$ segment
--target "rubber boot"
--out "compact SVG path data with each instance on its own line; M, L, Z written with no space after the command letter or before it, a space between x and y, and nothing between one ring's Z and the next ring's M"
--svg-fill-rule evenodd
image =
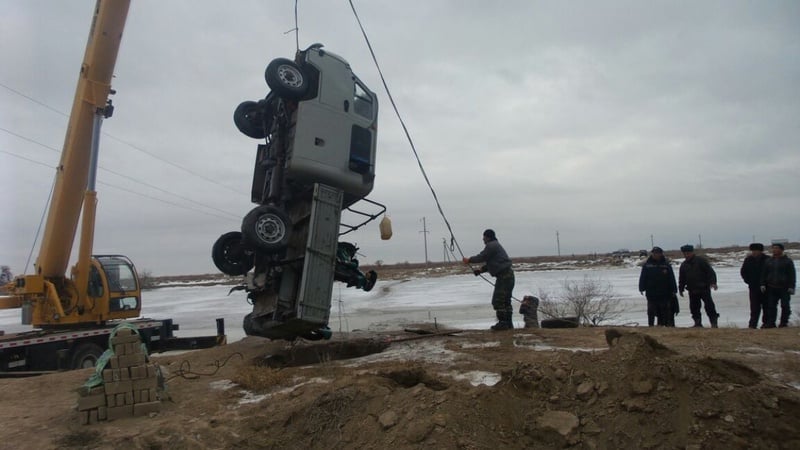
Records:
M695 318L693 327L700 328L702 328L703 327L701 318Z
M499 311L496 313L498 320L497 324L496 324L491 327L491 330L496 331L501 331L506 330L513 329L513 323L511 320L511 312L503 312Z
M709 320L710 320L711 328L718 328L718 319L720 316L721 315L717 314L713 317L710 317Z

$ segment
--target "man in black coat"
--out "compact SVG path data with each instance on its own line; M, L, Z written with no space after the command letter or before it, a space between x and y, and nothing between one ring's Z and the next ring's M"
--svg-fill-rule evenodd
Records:
M479 269L472 270L476 276L486 272L496 278L492 298L492 305L495 311L498 322L490 328L497 331L513 329L512 315L513 311L511 303L512 294L515 283L515 279L511 261L504 249L497 240L495 232L491 229L486 229L483 234L484 249L478 255L463 258L464 264L485 264Z
M766 308L766 293L761 291L761 280L764 270L765 262L769 257L763 252L764 248L763 244L759 243L752 243L749 247L751 254L745 258L740 271L741 276L744 282L748 285L749 291L750 313L749 328L753 329L757 328L760 315L763 309L765 314L762 319L762 327L764 327L767 315Z
M775 328L778 301L781 307L780 327L787 327L791 313L790 304L790 297L794 294L796 282L796 272L793 262L784 252L784 245L777 243L772 245L772 255L765 263L761 281L761 289L767 296L766 306L764 314L765 328Z
M672 309L672 297L677 291L677 286L673 269L670 263L665 257L662 249L656 246L652 250L649 258L642 267L639 282L639 290L641 294L646 295L647 305L648 326L654 326L654 318L659 326L674 326L674 313Z
M694 254L694 246L686 244L680 248L685 258L679 269L679 281L678 285L680 296L683 297L684 290L689 290L690 310L694 323L694 327L702 327L702 318L700 308L702 300L712 328L717 328L719 315L716 310L711 294L711 289L717 290L717 280L715 272L707 260Z

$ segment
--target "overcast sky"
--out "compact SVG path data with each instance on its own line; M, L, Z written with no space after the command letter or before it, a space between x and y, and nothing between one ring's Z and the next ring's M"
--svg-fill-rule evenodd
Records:
M358 0L356 4L397 102L464 251L472 255L482 249L481 232L491 226L512 257L556 254L556 230L560 232L562 254L648 248L653 233L656 244L673 249L686 242L714 246L777 238L800 239L800 150L800 1L647 1L574 2L430 0L426 1ZM209 253L218 235L239 228L243 216L254 206L248 201L256 143L235 129L231 114L240 101L261 99L267 92L262 71L274 57L294 57L293 1L132 1L115 72L115 115L104 123L95 252L128 254L140 269L159 275L216 272ZM91 0L0 0L0 84L0 162L0 186L5 200L0 217L0 263L22 273L47 199L65 132L70 109L95 2ZM377 222L349 236L361 246L362 261L423 261L422 217L427 218L429 259L442 260L442 238L448 235L388 101L346 0L299 0L300 47L318 42L347 59L358 76L379 95L381 103L375 188L370 197L387 205L395 228L392 241L380 241Z

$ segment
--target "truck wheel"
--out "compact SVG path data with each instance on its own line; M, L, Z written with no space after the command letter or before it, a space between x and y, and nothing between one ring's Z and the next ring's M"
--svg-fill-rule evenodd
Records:
M265 78L268 85L278 96L292 100L297 100L304 96L308 90L309 84L308 77L304 74L302 69L294 62L285 58L278 58L269 63L265 71Z
M287 215L281 210L273 206L264 205L255 208L248 213L243 220L242 227L242 233L246 242L260 249L270 253L275 253L285 249L288 244L289 238L290 221Z
M264 111L257 102L251 101L246 101L239 104L235 110L233 115L234 123L239 131L249 137L256 139L264 139L266 136L263 124L263 117Z
M225 274L233 276L245 275L253 267L254 263L252 254L246 251L243 242L243 236L241 232L233 231L222 235L217 239L212 248L212 259L216 267Z
M75 348L72 355L70 367L73 369L78 369L95 367L98 360L104 351L101 347L93 343L82 343Z

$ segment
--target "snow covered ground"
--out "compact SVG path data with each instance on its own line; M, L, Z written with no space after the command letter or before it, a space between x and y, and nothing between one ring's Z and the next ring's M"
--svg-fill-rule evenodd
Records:
M405 324L433 321L453 327L476 329L488 328L495 320L490 304L492 287L479 278L469 275L455 275L439 278L415 278L404 281L379 281L373 291L368 293L350 288L338 283L334 285L330 324L333 331L352 331L358 329L385 329L401 327ZM241 325L242 317L252 310L243 292L235 292L228 297L229 286L181 286L144 291L142 316L150 318L173 318L180 326L179 336L208 335L215 333L215 318L224 317L230 342L244 337ZM551 271L517 272L514 294L518 299L527 294L537 295L541 291L549 292L552 298L559 298L565 280L581 280L586 277L602 280L611 284L621 300L622 315L615 324L646 324L646 301L638 292L638 278L640 269L634 265L618 269L557 270ZM749 316L747 289L739 277L739 264L720 262L716 267L720 289L713 294L720 315L720 326L746 327ZM26 331L31 328L19 324L20 310L0 311L0 328L8 333ZM691 325L687 297L681 298L681 312L676 319L677 326ZM522 326L522 317L515 313L514 318L517 326ZM704 324L709 323L704 315Z

